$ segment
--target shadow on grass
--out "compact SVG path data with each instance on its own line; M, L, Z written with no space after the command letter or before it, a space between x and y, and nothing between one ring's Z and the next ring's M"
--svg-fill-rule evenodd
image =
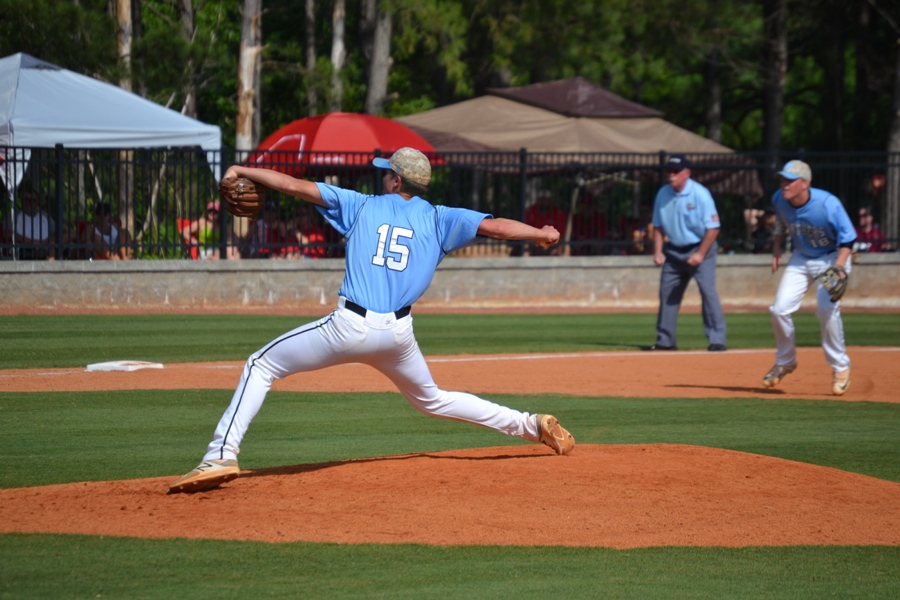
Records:
M783 390L770 388L758 387L715 386L706 385L672 384L665 386L671 388L704 389L717 390L746 393L755 395L760 394L767 395L782 396L786 393Z

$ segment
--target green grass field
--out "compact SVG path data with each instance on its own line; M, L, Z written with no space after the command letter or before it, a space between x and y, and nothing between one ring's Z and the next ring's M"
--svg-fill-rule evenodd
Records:
M529 547L434 547L415 545L274 544L204 540L155 540L67 535L0 535L0 598L548 598L900 598L900 547L652 548L624 551L599 548ZM581 443L623 444L673 442L739 450L843 469L900 483L900 405L863 402L737 399L663 399L536 395L491 397L504 404L529 411L537 408L558 415ZM0 378L0 488L169 475L191 468L201 453L231 394L221 390L28 393L4 392ZM477 427L420 416L397 394L308 394L272 392L242 446L241 465L248 469L392 454L521 443ZM53 317L0 317L0 364L7 368L63 367L124 358L165 362L241 359L273 337L309 319L284 317L204 316ZM655 314L610 314L606 315L417 315L416 332L425 354L622 350L651 344ZM845 314L845 335L850 345L895 345L900 336L900 315ZM772 347L768 314L735 314L729 316L729 347ZM698 315L684 315L680 323L679 345L683 348L705 348ZM818 344L818 325L813 314L797 316L799 344Z

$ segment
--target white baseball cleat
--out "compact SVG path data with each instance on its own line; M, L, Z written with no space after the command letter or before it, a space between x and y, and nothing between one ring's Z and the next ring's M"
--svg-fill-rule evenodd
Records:
M832 389L834 394L839 396L844 394L849 387L850 383L850 368L839 372L834 372L833 377L833 385Z
M558 420L553 415L536 415L536 418L540 435L540 442L546 445L552 449L559 455L565 455L571 452L575 445L574 437L565 429L560 425Z
M170 486L170 493L186 492L190 493L210 489L238 477L240 472L237 460L231 459L213 459L203 461L195 468L174 482Z

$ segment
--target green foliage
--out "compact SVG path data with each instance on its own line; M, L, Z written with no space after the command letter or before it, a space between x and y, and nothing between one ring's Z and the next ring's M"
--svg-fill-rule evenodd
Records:
M137 59L135 66L135 75L143 80L151 92L149 98L162 105L168 105L170 97L178 95L181 91L184 74L184 70L191 53L190 42L184 38L180 30L180 24L172 6L167 3L160 3L165 13L148 12L145 22L146 30L143 37L135 41L133 48Z
M143 0L141 4L144 33L142 38L136 39L133 48L133 67L135 79L146 84L148 98L177 110L184 106L186 85L192 81L196 89L198 120L222 126L224 140L233 139L238 56L240 36L240 4L223 0L192 3L195 33L190 38L185 33L175 4L166 0Z
M155 220L142 238L142 244L136 255L141 259L180 259L185 258L186 253L183 249L183 239L176 223L171 220L161 221Z
M80 3L51 0L4 0L0 14L0 57L20 52L24 52L44 61L110 81L118 80L116 52L115 23L106 11L106 0L85 0Z
M574 76L584 77L624 97L663 111L670 121L701 134L705 133L705 114L710 98L707 84L711 73L718 73L722 91L723 143L741 150L760 150L763 88L764 3L736 0L700 1L601 0L597 2L520 0L382 0L378 5L394 18L387 115L399 116L483 94L490 87L526 84ZM786 83L783 147L822 150L883 150L887 143L896 76L896 19L898 0L851 2L791 3L788 15L789 70ZM233 144L242 3L219 0L192 3L196 32L190 39L183 34L176 4L168 0L142 0L143 37L134 39L132 67L137 89L155 101L180 110L188 81L195 83L199 119L221 126L226 144ZM55 2L48 0L5 0L0 25L0 54L25 53L115 83L123 73L117 58L114 20L107 1ZM328 112L331 101L331 3L315 3L315 69L307 71L305 1L288 0L264 6L261 114L263 136L291 120L308 115L307 89L317 90L317 114ZM342 72L344 111L363 110L369 64L362 47L361 1L352 0L346 4L346 64Z

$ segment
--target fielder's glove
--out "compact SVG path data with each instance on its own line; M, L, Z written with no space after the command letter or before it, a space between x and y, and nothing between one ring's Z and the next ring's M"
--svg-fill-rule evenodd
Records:
M253 218L257 216L264 204L268 188L245 177L223 179L219 186L220 195L227 210L235 216Z
M828 292L833 303L839 301L845 293L848 283L848 275L843 267L834 266L830 266L817 276L816 278Z

